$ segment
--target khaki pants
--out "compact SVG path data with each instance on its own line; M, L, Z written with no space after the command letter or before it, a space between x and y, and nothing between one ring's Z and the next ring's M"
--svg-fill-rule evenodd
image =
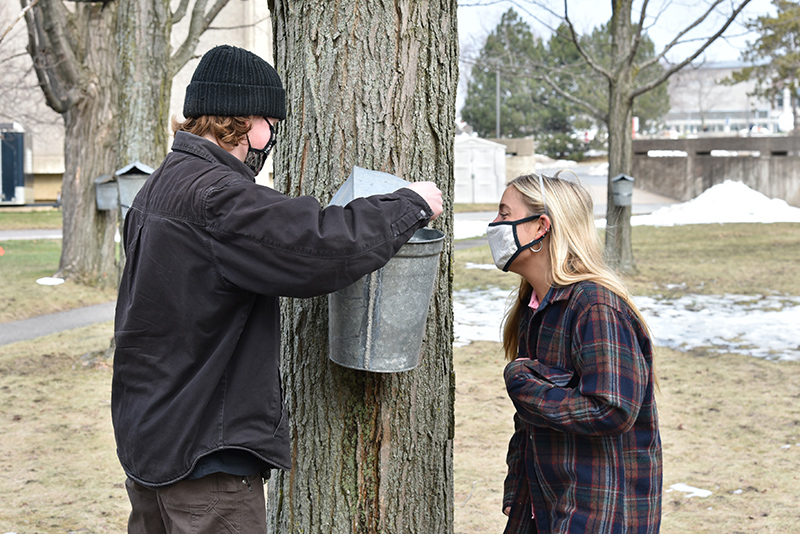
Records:
M243 477L220 473L215 473L196 480L183 481L158 489L147 488L129 479L126 480L126 487L132 507L128 525L128 534L204 534L209 533L266 534L266 513L264 489L260 476Z

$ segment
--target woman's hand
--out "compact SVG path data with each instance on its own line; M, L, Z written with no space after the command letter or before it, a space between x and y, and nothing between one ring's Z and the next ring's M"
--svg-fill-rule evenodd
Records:
M503 513L507 516L509 516L511 511L511 507L510 506L503 508Z

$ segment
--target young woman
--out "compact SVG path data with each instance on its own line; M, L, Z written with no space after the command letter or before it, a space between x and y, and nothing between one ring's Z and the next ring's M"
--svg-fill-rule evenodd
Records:
M503 510L509 518L505 533L654 533L660 530L662 475L661 446L654 393L653 351L645 323L622 283L604 263L599 239L593 220L593 205L589 193L579 184L556 177L533 175L521 176L511 182L502 197L497 217L489 226L487 233L496 267L522 276L517 296L507 315L504 328L504 348L508 362L504 375L509 396L515 407L515 432L509 444Z

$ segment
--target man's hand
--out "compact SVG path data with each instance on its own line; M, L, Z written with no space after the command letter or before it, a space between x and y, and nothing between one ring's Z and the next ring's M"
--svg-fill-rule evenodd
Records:
M443 206L442 193L434 182L426 181L422 181L420 182L414 182L405 187L417 193L426 201L433 213L431 220L435 220L443 211Z

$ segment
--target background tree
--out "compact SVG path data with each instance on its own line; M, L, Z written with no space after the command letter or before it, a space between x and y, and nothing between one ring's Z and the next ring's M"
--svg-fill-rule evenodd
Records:
M609 98L607 80L595 71L589 68L572 40L569 28L565 23L551 37L550 69L559 69L559 85L569 81L572 94L591 103L594 109L603 109ZM655 130L670 108L667 84L662 84L634 98L632 114L639 117L642 130ZM604 67L609 68L612 64L612 38L609 22L594 28L591 33L580 37L581 45ZM636 53L634 61L643 67L636 75L638 83L647 83L657 79L663 75L665 69L661 62L650 61L655 57L655 45L646 33L641 33L641 41ZM604 114L593 115L597 126L606 127ZM560 54L555 52L564 50Z
M327 298L283 301L282 374L290 417L294 466L291 473L277 473L269 482L268 517L272 532L334 533L452 533L453 507L452 441L454 428L454 380L452 364L452 244L448 241L442 253L438 279L429 314L421 362L414 371L385 374L349 370L328 359ZM446 210L434 225L452 235L453 147L458 48L455 0L397 0L389 4L349 0L333 3L292 0L271 0L277 68L286 85L288 116L281 128L276 157L276 188L294 196L308 193L327 202L355 165L395 174L411 181L434 180L444 192Z
M534 36L528 24L521 20L516 11L511 9L503 15L499 24L489 36L473 67L461 116L482 136L496 135L496 75L500 76L500 110L502 137L534 136L538 150L552 157L580 159L589 146L576 132L592 128L606 129L604 114L600 112L608 100L607 81L589 68L572 40L568 25L562 24L545 43ZM634 112L640 119L644 129L653 129L670 108L666 85L662 85L634 100ZM580 37L582 45L606 65L611 62L611 34L607 23ZM540 73L545 67L550 77L560 88L591 104L588 110L565 98L544 81ZM653 42L644 34L637 55L637 61L644 62L655 56ZM665 69L656 61L639 74L641 80L652 80Z
M60 0L41 0L25 14L28 31L28 51L32 58L38 81L48 106L63 116L65 128L65 170L62 183L63 238L59 274L83 283L116 285L116 264L114 236L117 226L117 214L112 211L98 211L95 207L94 179L115 169L117 136L117 88L115 76L116 50L114 37L117 9L117 2L103 3L76 2L69 8ZM22 7L27 8L30 0L21 0Z
M557 95L548 87L531 74L531 65L544 62L551 52L549 45L533 34L529 25L521 19L515 10L509 9L487 39L472 67L461 117L482 137L524 138L533 137L539 150L552 157L581 157L584 143L573 140L573 126L578 120L576 106ZM497 105L499 97L499 133Z
M602 118L608 129L609 168L605 252L610 265L623 272L634 272L636 268L631 245L630 206L616 206L613 200L612 179L622 173L630 175L632 167L632 145L631 126L635 100L666 82L670 77L702 54L717 38L723 34L750 0L740 0L730 5L723 0L713 0L704 6L697 17L689 20L667 45L648 59L641 60L641 49L645 42L648 21L655 23L669 8L686 9L681 6L666 4L648 18L647 10L649 6L647 0L638 7L638 16L634 17L633 0L615 0L611 2L612 14L608 26L610 37L610 52L607 56L601 55L588 46L578 33L569 15L569 2L565 0L563 14L556 14L543 4L536 2L530 3L552 13L568 31L563 37L572 41L586 66L605 82L608 98L600 105L565 87L557 77L564 74L563 69L543 64L538 74L556 93L580 106L592 116ZM689 43L694 49L681 60L668 63L662 72L651 79L643 76L655 63L666 62L667 53L677 52L676 46ZM713 29L699 38L694 30L708 22ZM712 25L712 15L723 21Z
M498 25L489 35L472 68L464 106L461 111L462 118L482 137L523 137L533 135L537 126L541 124L537 113L541 108L537 105L541 97L541 84L535 83L532 87L530 77L521 76L523 68L530 59L541 61L546 51L541 41L534 36L528 24L520 19L516 11L512 9L503 14ZM498 77L500 102L500 132L497 131L497 116L496 103L498 95ZM547 113L553 114L557 111L550 108Z
M117 168L138 160L154 168L164 159L169 145L170 99L174 77L193 56L201 35L208 29L229 0L215 0L209 8L207 0L181 0L174 12L170 7L170 0L119 0L119 15L116 30L119 91L119 114L120 132L117 159ZM170 43L174 28L187 14L191 18L183 40L174 51Z
M747 29L756 32L759 36L752 42L748 42L747 48L741 53L741 60L751 65L733 73L726 83L738 83L755 79L756 85L751 95L772 99L783 95L784 89L788 89L791 100L791 107L794 116L793 133L800 134L800 119L797 112L798 91L800 90L800 3L790 0L771 0L777 14L760 16L746 23Z
M173 13L169 0L130 0L106 1L74 0L69 7L63 0L40 0L32 8L29 0L21 0L22 9L27 9L28 47L40 85L49 107L62 115L65 126L65 171L62 182L63 238L59 275L87 284L117 284L117 266L114 237L118 224L116 211L96 211L93 179L137 160L156 167L166 154L168 143L168 110L173 77L192 56L200 35L205 32L228 0L216 0L210 8L207 0L181 0ZM192 18L185 39L173 54L170 42L173 26L188 13Z

